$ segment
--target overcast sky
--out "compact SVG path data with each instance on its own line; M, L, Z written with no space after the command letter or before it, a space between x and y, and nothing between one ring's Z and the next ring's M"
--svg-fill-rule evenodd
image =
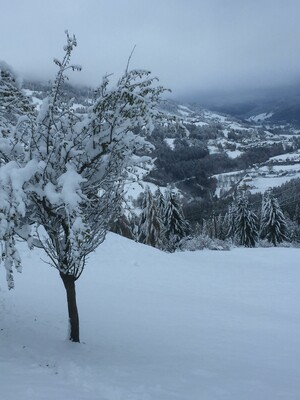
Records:
M160 78L162 84L172 89L175 97L191 92L221 89L225 90L274 86L300 81L300 0L119 0L0 0L0 58L8 63L21 75L51 80L56 69L52 61L53 57L61 58L63 52L62 48L65 42L64 29L77 36L78 46L74 53L73 62L83 65L83 71L72 76L71 81L92 85L98 85L103 74L108 73L120 74L124 70L131 50L136 46L131 64L132 68L144 68L149 69Z

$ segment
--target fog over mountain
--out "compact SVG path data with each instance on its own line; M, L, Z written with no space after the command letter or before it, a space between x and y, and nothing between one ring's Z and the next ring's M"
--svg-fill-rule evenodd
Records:
M210 110L230 115L239 119L246 121L253 116L261 114L270 114L270 121L280 124L285 124L290 123L300 128L300 83L296 79L293 84L283 84L258 88L252 87L246 87L238 89L218 90L202 90L186 93L177 98L178 101L192 105L197 105Z
M126 2L119 0L112 2L91 0L87 1L79 0L55 0L48 2L15 0L1 4L1 17L0 32L2 39L0 45L0 58L10 64L23 76L27 78L43 79L47 80L53 77L55 67L51 60L62 55L62 47L65 41L64 30L67 29L78 38L78 47L74 55L73 62L83 65L83 72L72 75L72 81L88 85L98 85L103 74L113 72L117 75L125 69L128 57L132 49L136 46L131 62L132 68L147 68L160 78L161 84L172 89L174 98L191 96L200 97L199 93L206 93L205 98L222 93L244 94L253 89L278 87L300 81L300 53L298 47L300 28L299 22L300 4L298 0L255 0L251 2L236 0L189 0L185 2L174 0L157 1L133 0Z

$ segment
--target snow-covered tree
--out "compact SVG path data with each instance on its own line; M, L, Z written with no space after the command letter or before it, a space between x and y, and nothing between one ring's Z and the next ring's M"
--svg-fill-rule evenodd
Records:
M254 247L258 236L257 217L251 209L249 203L247 193L239 193L236 204L232 211L234 212L234 231L235 237L238 241L240 245L247 247Z
M260 236L267 239L271 243L275 246L282 241L287 239L286 235L287 231L287 226L286 219L280 207L277 199L275 198L270 190L269 190L264 194L263 198L261 216L261 229Z
M300 224L300 209L299 204L296 204L295 211L294 209L293 221L297 223L299 226Z
M161 247L161 234L162 228L161 221L159 217L154 198L148 185L145 188L142 205L142 211L140 216L139 225L139 231L138 242L146 244L155 247Z
M114 220L109 229L110 231L132 240L134 239L134 235L130 221L127 216L124 212L124 210L121 210L117 219L118 220Z
M205 236L210 236L211 232L210 220L208 221L207 219L203 219L202 223L202 227L201 234Z
M109 225L119 212L127 169L132 169L147 158L132 153L149 150L150 146L142 136L135 134L137 129L147 135L152 128L154 121L162 121L163 115L156 107L165 89L156 85L156 79L151 77L150 72L142 70L126 70L114 87L110 88L108 75L104 77L101 85L95 92L95 98L86 115L78 115L73 111L71 102L66 101L63 95L62 86L66 78L66 70L81 70L70 63L71 54L77 43L75 37L67 34L67 41L63 60L54 60L59 69L51 91L44 101L36 118L26 131L18 129L18 123L10 134L3 135L1 130L0 153L3 164L0 168L0 238L2 245L2 257L7 273L8 287L13 288L13 265L20 271L21 261L15 243L16 236L22 237L31 247L36 245L44 249L49 257L51 265L57 269L66 289L70 324L70 340L79 342L79 321L76 301L75 282L81 275L86 264L87 256L103 242Z
M17 125L25 121L23 120L28 120L28 117L34 113L34 108L28 97L23 93L17 78L11 67L4 62L0 62L0 130L6 130L13 129L17 127L19 131L21 127ZM27 118L20 118L26 116Z
M157 188L157 189L155 192L155 198L154 198L158 214L160 219L162 220L164 215L165 205L165 199L163 194L160 189L161 188Z
M234 214L232 210L232 206L230 205L223 219L223 225L222 227L223 237L222 239L224 240L228 238L233 239L234 235Z
M216 230L217 234L216 237L221 240L225 240L226 239L226 235L228 231L227 230L226 224L223 222L226 222L224 217L220 214L217 216L216 225Z
M166 238L166 250L173 252L178 248L178 245L182 238L188 234L189 230L189 224L185 219L182 210L178 197L172 190L167 190L165 197L165 208L163 222L164 229L163 230L164 237Z

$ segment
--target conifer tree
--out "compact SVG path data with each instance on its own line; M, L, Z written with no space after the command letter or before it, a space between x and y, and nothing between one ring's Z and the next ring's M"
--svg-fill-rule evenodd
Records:
M180 240L188 234L189 230L189 225L185 219L180 204L178 197L175 193L170 190L168 190L166 194L165 201L166 202L163 222L164 226L164 234L167 240L166 249L169 251L174 252L178 246Z
M221 240L225 240L226 236L226 228L224 224L224 218L220 213L217 218L216 224L217 230L217 235L216 237Z
M199 222L196 222L194 229L194 236L196 236L197 237L201 235L201 230L202 232L201 226Z
M210 236L211 228L210 230L210 225L208 221L209 220L203 219L202 224L202 230L201 234L205 236Z
M118 218L114 221L113 222L110 228L110 232L111 231L129 239L133 240L134 239L134 235L132 231L132 227L131 224L124 211L121 206L121 211L117 214L119 214L119 218Z
M228 211L225 215L223 219L223 225L222 229L223 233L223 237L224 239L228 238L233 239L234 235L234 221L232 209L232 206L229 206Z
M228 214L227 212L225 221L228 226L227 235L227 237L234 241L235 235L235 206L237 205L233 202L228 208Z
M258 236L257 223L257 218L250 208L248 200L248 197L246 193L239 193L236 204L234 208L234 234L240 245L247 247L254 247Z
M273 195L270 190L265 193L263 199L261 217L261 230L260 234L261 238L265 238L271 243L275 246L282 241L287 239L286 235L287 231L287 226L286 219L280 207L277 199Z
M138 242L149 245L153 247L161 247L161 221L158 214L154 198L148 185L145 188L142 205L142 212L140 216L139 231Z
M300 209L299 204L296 204L296 206L294 212L293 221L295 221L299 226L300 222Z
M213 211L211 218L209 220L210 232L209 236L212 238L216 238L217 236L217 218L214 212Z
M28 117L34 113L34 108L30 100L23 92L11 67L2 61L0 64L0 128L12 129L18 127L18 123L24 122ZM27 117L20 121L20 117L25 116Z
M155 196L154 198L156 205L157 210L159 218L162 220L164 215L165 205L165 199L159 187L155 192Z

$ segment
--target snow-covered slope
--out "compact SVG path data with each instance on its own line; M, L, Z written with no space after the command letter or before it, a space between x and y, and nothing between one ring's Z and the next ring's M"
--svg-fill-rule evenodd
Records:
M187 105L178 104L174 102L169 112L176 115L181 119L183 123L187 124L191 124L200 127L207 127L213 125L219 124L223 131L225 138L229 131L241 131L248 132L249 134L253 133L254 129L250 126L245 124L233 117L225 114L219 113L205 109L201 109L201 108L197 106Z
M263 193L270 188L277 187L293 179L300 178L300 152L298 149L297 151L269 158L266 162L249 169L219 174L214 176L217 180L216 196L226 195L234 187L247 189L252 193Z
M240 171L242 175L246 175L257 162L253 154L257 150L263 150L282 145L282 152L292 152L299 147L299 130L289 124L280 125L274 124L270 121L272 112L260 112L245 119L241 120L230 115L206 109L198 104L181 104L172 100L164 102L161 107L167 113L178 118L185 126L184 146L207 149L211 157L220 154L223 158L227 155L230 160L226 163L230 166L226 170L245 168L244 163L237 160L238 165L232 167L231 161L251 152L251 162L245 157L248 166L247 171ZM196 166L189 171L184 169L183 178L178 176L174 177L163 169L164 162L158 167L159 162L154 162L154 169L161 169L155 178L150 177L149 181L164 186L170 184L185 192L185 198L191 197L191 192L196 198L206 196L198 189L203 187L206 192L210 190L203 181L199 183L194 179L199 171ZM284 173L284 179L280 171L279 179L272 179L271 185L266 182L264 169L259 176L259 182L252 185L253 191L262 191L270 186L277 186L288 180L298 176L294 166L295 161L293 159L291 171ZM144 188L144 180L151 168L146 168L139 176L138 182L126 186L128 202L136 198ZM182 139L182 131L179 135L172 129L163 131L161 139L169 149L176 151L177 141ZM77 88L77 95L75 99L74 109L79 113L83 113L92 100L90 91L85 91L86 97ZM238 171L233 172L229 182L226 174L220 174L216 194L232 189L229 183L236 184L235 176L240 175ZM33 102L38 108L41 103L40 98L47 93L40 90L36 91L25 89L27 96L32 97ZM76 94L76 89L68 87L67 92L70 98ZM210 174L212 175L221 172L219 167ZM205 174L209 175L209 171L203 168ZM286 158L285 165L290 161ZM157 141L153 140L158 148ZM273 164L278 161L273 159ZM153 192L157 188L153 186ZM223 186L223 175L225 182ZM223 164L221 168L225 169Z
M81 323L81 345L66 342L66 305L64 289L56 270L41 262L39 251L30 252L21 245L24 262L24 273L16 277L16 290L8 292L5 286L4 268L0 270L0 391L2 400L226 400L298 400L300 391L300 332L299 250L283 248L255 249L236 249L226 252L203 251L167 254L111 234L101 247L90 257L87 267L77 285L77 289Z
M271 118L274 113L270 112L268 113L264 112L266 113L261 113L257 115L252 116L246 119L250 122L253 122L258 123L263 122Z

